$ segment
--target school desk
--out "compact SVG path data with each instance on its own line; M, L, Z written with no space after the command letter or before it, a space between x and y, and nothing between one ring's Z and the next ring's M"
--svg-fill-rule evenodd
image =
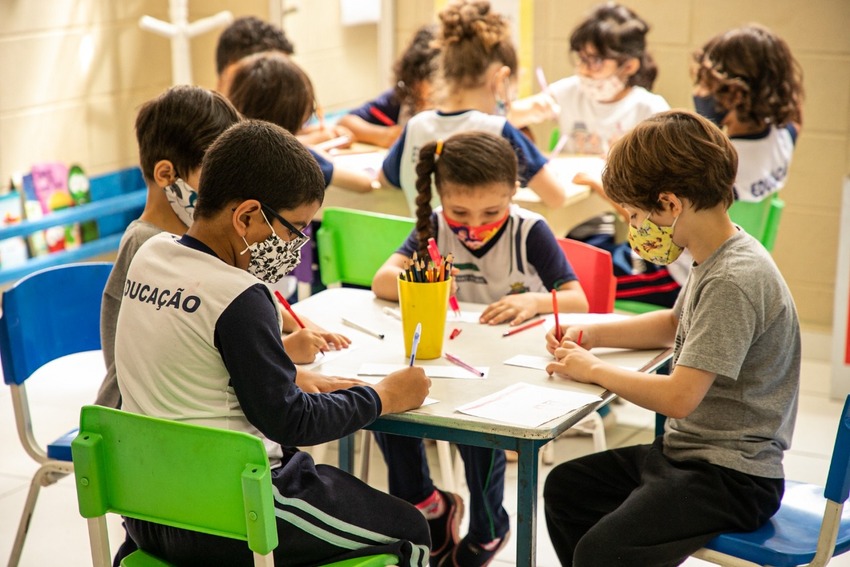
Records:
M556 176L564 187L567 195L565 205L558 208L551 208L542 203L540 199L534 191L528 188L520 188L513 201L526 209L542 214L556 235L563 236L576 225L598 214L610 210L610 205L586 186L571 184L572 175L577 166L587 163L592 173L601 172L601 159L576 156L565 156L553 160L551 166ZM401 190L390 187L383 187L368 193L359 193L339 188L331 185L326 192L323 206L349 208L402 216L410 216L410 212ZM380 158L386 153L385 149L363 144L355 144L350 151L342 150L335 155L334 162L342 167L375 171L375 163L380 164ZM594 159L598 159L599 164L590 164ZM321 218L321 210L316 215L317 220Z
M490 367L486 379L449 379L433 378L429 396L440 402L411 411L382 417L368 427L372 430L479 446L514 450L518 452L518 516L513 536L516 542L516 565L530 567L536 564L536 531L538 484L538 450L599 406L611 400L613 395L599 387L560 379L550 379L544 371L503 365L503 361L517 354L546 356L544 337L551 325L539 325L508 337L502 337L507 325L491 326L469 323L455 323L450 319L446 323L444 349L470 365ZM401 322L385 313L382 308L389 306L398 308L396 304L376 299L370 291L346 288L326 289L296 304L294 309L327 329L342 332L352 339L351 350L315 368L320 372L331 375L354 377L363 363L405 364ZM518 426L459 413L454 409L518 382L601 395L602 404L590 405L537 427ZM613 363L654 372L669 359L669 353L661 350L608 352L603 358ZM353 436L340 441L340 467L349 471L354 469ZM343 317L375 332L384 334L384 340L344 325ZM460 303L462 310L481 312L483 305ZM450 364L446 359L416 362L422 366ZM455 327L463 331L451 341L448 336Z

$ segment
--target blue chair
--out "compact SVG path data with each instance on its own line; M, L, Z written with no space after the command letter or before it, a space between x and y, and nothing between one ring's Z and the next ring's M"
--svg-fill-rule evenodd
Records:
M101 349L99 326L101 297L113 264L104 262L71 264L53 267L35 272L23 278L3 293L0 320L0 355L5 383L9 385L19 438L25 451L40 465L32 479L9 561L10 567L18 564L39 491L41 486L48 486L73 471L70 444L76 433L75 429L43 448L35 438L26 390L26 381L44 364L66 355Z
M825 487L787 480L780 511L764 525L754 532L721 534L693 556L719 565L788 567L805 565L814 567L826 565L833 556L847 552L850 547L850 510L845 511L844 506L850 490L850 396L848 396L841 416Z

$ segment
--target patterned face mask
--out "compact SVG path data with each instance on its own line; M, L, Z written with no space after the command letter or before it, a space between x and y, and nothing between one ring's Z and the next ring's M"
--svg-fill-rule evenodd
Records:
M612 100L624 90L626 86L625 82L615 73L603 78L595 78L579 75L580 84L579 82L580 90L587 96L597 102L607 102Z
M693 95L694 108L697 113L709 120L719 127L721 127L724 119L728 114L728 110L723 109L719 104L717 100L713 95L701 96Z
M505 214L501 219L489 224L474 227L460 223L450 219L442 212L448 226L465 247L471 250L476 250L481 248L496 235L507 220L509 215L509 210L506 210Z
M632 250L645 260L658 265L667 265L675 261L681 254L683 249L674 242L672 237L678 216L669 227L660 227L650 220L648 215L639 227L629 226L628 240Z
M195 204L198 196L197 191L180 178L177 178L174 183L164 189L165 196L177 217L188 227L192 227Z
M250 250L251 256L247 271L262 281L273 285L294 269L300 261L300 249L307 241L307 237L301 235L289 241L285 241L278 236L267 219L265 213L260 211L272 232L270 237L263 241L249 245L244 236L242 237L247 248L239 254L244 254Z

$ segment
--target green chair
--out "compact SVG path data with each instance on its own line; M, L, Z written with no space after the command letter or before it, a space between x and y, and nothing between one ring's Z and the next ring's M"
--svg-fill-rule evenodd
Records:
M406 239L415 225L415 219L351 209L329 207L323 211L321 226L316 234L322 284L326 286L343 283L369 287L377 270Z
M105 519L107 512L180 528L246 541L253 553L256 566L274 566L273 550L279 545L269 463L262 440L249 434L149 417L98 406L84 406L81 411L80 432L71 444L80 514L88 520L93 566L108 567L112 564ZM392 555L380 555L333 563L335 567L374 567L397 564L398 558ZM124 567L165 567L169 564L139 549L121 561Z
M762 243L769 252L773 251L783 210L785 206L785 202L776 195L757 203L737 201L729 208L729 216L733 221Z

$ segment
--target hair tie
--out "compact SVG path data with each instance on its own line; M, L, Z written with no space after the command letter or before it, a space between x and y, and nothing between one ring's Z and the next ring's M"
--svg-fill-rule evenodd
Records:
M435 162L438 160L442 152L443 148L443 143L444 143L443 139L438 139L436 142L436 147L434 155Z

